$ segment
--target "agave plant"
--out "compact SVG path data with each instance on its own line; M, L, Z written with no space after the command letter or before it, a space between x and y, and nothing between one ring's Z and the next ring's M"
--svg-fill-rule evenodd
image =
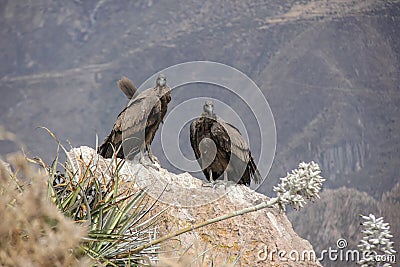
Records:
M48 197L64 215L87 227L89 232L80 245L80 252L86 254L97 264L111 266L149 266L157 260L159 245L147 247L138 251L137 248L146 244L157 238L157 223L163 211L156 213L152 211L157 201L151 201L146 195L145 189L134 192L121 188L121 180L119 176L119 172L125 161L116 158L117 150L106 171L102 171L100 178L93 160L87 164L77 156L74 162L70 155L65 148L49 130L49 132L58 143L58 147L55 159L50 166L38 159L50 178L48 184ZM65 165L59 162L60 149L65 154L66 160ZM56 170L58 166L62 166L62 172ZM77 165L76 159L79 161Z

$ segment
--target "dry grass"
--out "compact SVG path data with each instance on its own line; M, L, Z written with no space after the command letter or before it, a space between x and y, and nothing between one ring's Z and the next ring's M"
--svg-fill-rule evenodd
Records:
M0 163L0 213L2 217L0 221L0 266L86 266L90 263L83 255L79 255L75 249L85 234L85 229L64 216L59 212L55 206L51 204L47 198L47 191L46 182L48 178L30 165L22 155L15 155L8 158L14 170L14 173L2 163Z

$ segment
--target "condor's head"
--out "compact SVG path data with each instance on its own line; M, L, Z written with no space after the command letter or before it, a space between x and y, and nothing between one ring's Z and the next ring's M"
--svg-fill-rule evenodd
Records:
M159 74L156 80L156 87L160 88L164 88L162 87L166 86L167 79L166 78L164 74Z
M156 80L156 85L154 88L155 92L156 91L160 98L162 97L166 97L168 103L170 100L170 88L166 85L167 81L167 80L164 74L159 74Z
M212 101L208 100L207 100L203 106L203 111L202 115L206 117L212 118L216 118L216 116L214 112L214 103Z

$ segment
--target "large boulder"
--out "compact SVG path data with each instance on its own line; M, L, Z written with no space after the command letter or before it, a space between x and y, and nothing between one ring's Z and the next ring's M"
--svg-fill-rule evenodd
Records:
M220 266L226 263L235 263L239 266L289 266L322 266L315 260L308 260L309 256L315 255L312 247L308 241L298 236L294 231L291 224L285 214L276 207L249 213L222 221L194 230L162 243L162 250L171 252L163 255L165 257L176 257L182 254L187 257L196 258L204 263L214 262L214 266ZM223 215L267 201L269 198L243 185L221 186L214 188L204 186L202 181L186 173L176 175L162 168L157 169L129 162L125 162L119 173L123 187L132 191L147 187L149 198L157 199L154 212L165 210L159 223L159 237L203 221ZM115 165L111 159L104 159L96 154L94 149L87 147L73 148L70 152L71 157L77 166L83 163L93 165L92 169L97 177L101 177L100 173L114 171ZM108 166L112 167L107 170Z

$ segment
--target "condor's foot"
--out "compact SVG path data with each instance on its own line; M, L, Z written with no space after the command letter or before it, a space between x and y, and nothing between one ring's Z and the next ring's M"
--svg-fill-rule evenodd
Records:
M210 187L214 189L216 189L222 186L224 187L224 191L225 190L229 187L234 185L236 184L230 181L218 180L214 181L206 182L203 182L202 186L205 187Z
M148 157L150 161L154 164L156 164L160 165L160 160L159 162L158 158L153 155L150 155L149 153Z
M210 187L214 188L214 182L208 182L204 181L202 184L202 187Z
M161 168L159 163L157 159L157 161L152 160L154 159L148 158L143 157L140 162L145 168L152 168L158 171L161 169L159 168Z
M214 184L213 188L217 188L223 186L225 191L226 190L231 186L233 186L237 184L233 182L228 180L216 180L214 183Z
M213 175L211 170L209 170L209 182L203 182L202 186L205 187L211 187L215 189L215 182L213 178Z
M223 175L224 177L224 179L222 180L217 180L216 183L217 184L216 187L220 186L220 185L224 186L225 191L228 187L233 186L238 184L232 181L228 180L228 173L225 171Z
M140 153L134 157L134 163L143 165L146 168L152 168L158 171L160 170L160 166L158 162L158 159L157 161L153 161L150 157L146 156L144 153Z

